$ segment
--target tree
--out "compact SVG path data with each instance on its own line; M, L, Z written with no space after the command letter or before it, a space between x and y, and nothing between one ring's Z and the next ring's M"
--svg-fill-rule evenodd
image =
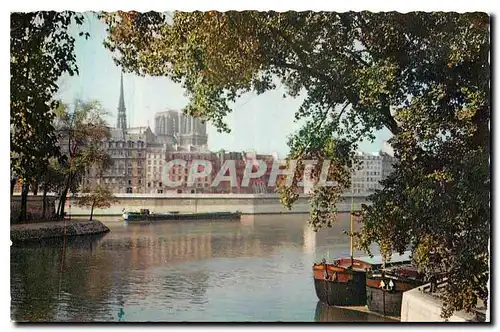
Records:
M294 117L307 123L289 139L290 159L332 159L332 179L338 182L342 191L350 185L350 169L357 164L354 153L360 140L373 140L375 131L385 128L393 134L392 143L398 161L393 175L384 183L386 188L370 197L374 204L364 209L364 225L359 238L359 246L367 250L369 242L377 242L385 256L412 244L415 264L429 275L438 268L443 270L448 279L443 316L448 317L454 310L474 308L477 297L485 298L488 274L489 202L489 121L490 117L489 90L489 17L483 13L414 13L255 12L212 12L173 13L121 12L103 15L110 32L105 45L114 53L116 62L127 70L142 75L165 76L184 85L190 100L185 112L212 122L221 131L229 131L223 119L231 110L230 103L247 91L262 93L276 88L276 82L282 82L288 96L295 97L305 91L307 95ZM339 194L334 188L317 187L313 191L310 222L316 227L331 224ZM280 188L283 202L289 206L296 200L295 189L298 180ZM472 174L479 176L474 185ZM465 285L474 273L474 281Z
M109 189L98 184L92 189L87 188L83 190L81 195L78 197L77 204L83 207L89 207L91 208L89 221L92 221L93 216L94 208L98 208L102 209L110 207L112 203L118 202L118 200L114 197L112 193Z
M64 211L66 199L69 192L76 193L79 191L80 185L86 174L90 173L93 167L97 167L101 172L111 165L111 159L101 145L102 141L110 137L110 132L104 120L105 111L97 101L93 101L85 102L80 100L76 100L71 111L70 106L62 103L56 111L56 117L55 121L61 148L66 158L62 161L61 165L65 173L65 184L60 192L59 205L57 211L58 217L64 217Z
M11 13L10 44L11 57L10 64L11 77L10 84L11 98L10 102L11 120L11 171L23 180L23 188L19 221L24 221L26 217L26 206L29 184L35 182L41 166L46 167L50 158L58 154L56 143L56 138L52 124L53 115L52 110L58 105L52 98L58 89L56 82L63 73L73 74L78 72L74 50L74 39L68 31L69 27L73 20L76 24L82 24L83 16L70 12L45 12Z
M45 219L47 206L47 192L60 192L64 186L65 182L65 175L64 171L61 167L61 163L63 162L64 156L60 156L59 158L51 158L40 180L40 184L43 192L42 201L43 199L42 215L42 219Z

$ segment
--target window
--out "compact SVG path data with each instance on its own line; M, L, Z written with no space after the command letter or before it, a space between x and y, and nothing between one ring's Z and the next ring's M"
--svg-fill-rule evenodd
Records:
M149 181L147 185L149 189L150 186L151 188L151 183Z
M131 180L128 180L128 184L131 185L131 183L132 185Z
M132 188L131 187L127 187L126 189L126 193L132 193Z
M162 187L162 182L159 182L159 187Z
M142 184L142 180L140 178L138 181L139 186L140 185Z
M162 189L158 189L157 192L158 193L160 194L164 192L163 191Z

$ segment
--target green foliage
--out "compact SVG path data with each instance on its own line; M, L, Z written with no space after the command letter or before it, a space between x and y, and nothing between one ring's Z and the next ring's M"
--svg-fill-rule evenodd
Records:
M65 177L66 181L60 193L61 201L59 214L64 215L64 202L68 192L77 193L85 176L89 175L96 171L101 175L111 164L111 159L105 150L101 145L102 141L110 138L110 132L104 120L106 112L98 101L86 101L76 100L73 104L71 110L69 105L61 103L55 113L56 115L55 124L59 139L61 149L64 155L59 165Z
M11 13L10 38L10 50L11 54L10 65L10 97L11 149L10 156L12 172L26 183L33 183L43 176L48 166L50 157L58 157L57 140L52 123L54 115L52 111L57 107L57 103L52 98L58 89L56 82L63 73L71 75L78 73L74 51L74 38L69 34L68 29L73 20L78 24L82 24L83 17L72 12L48 12Z
M106 187L102 186L98 184L92 189L87 187L83 189L77 200L77 204L82 207L90 207L91 209L90 220L92 220L93 212L94 208L102 209L110 207L112 203L119 202L113 195L111 191Z
M306 125L290 138L291 158L298 160L299 170L306 159L333 160L330 179L339 181L339 191L349 188L351 168L357 164L354 155L358 141L374 139L375 130L386 128L394 135L392 142L397 158L396 171L384 183L385 189L372 196L373 206L365 208L363 228L358 245L366 250L371 242L379 243L384 256L413 244L415 264L428 273L442 269L448 278L448 285L443 294L445 300L444 317L449 316L453 310L473 308L476 296L485 297L488 274L489 202L490 177L489 172L489 17L483 13L435 13L305 12L214 12L170 13L122 13L104 14L110 32L106 45L116 56L116 62L127 70L143 75L165 76L182 83L190 100L186 111L210 121L222 131L230 131L222 119L231 111L228 104L247 91L265 92L276 88L275 82L279 82L286 88L286 95L293 97L304 91L308 94L294 116ZM310 222L316 227L330 224L335 216L335 205L339 199L339 192L330 188L316 188L312 194ZM301 178L296 178L291 185L281 187L282 202L289 208L297 197L293 187Z
M88 188L84 189L78 199L78 205L84 207L89 207L93 206L96 208L101 208L101 209L110 207L111 203L117 202L117 199L113 195L111 191L106 187L100 185L96 185L95 188L91 189Z
M107 114L98 101L88 101L76 100L72 106L74 110L70 110L70 105L61 103L56 111L56 117L55 122L60 141L60 146L68 158L68 166L70 171L82 172L88 170L90 166L97 165L101 170L109 166L110 160L104 149L100 146L101 141L108 139L110 136L110 132L103 117Z
M74 39L67 31L73 17L80 25L84 18L71 12L32 12L30 13L11 13L11 60L10 64L11 76L11 156L12 170L21 177L28 179L36 172L41 163L48 163L48 159L57 153L55 136L52 124L53 116L52 110L56 107L57 103L53 101L52 97L58 88L56 81L65 71L71 75L78 72L74 53Z
M62 165L57 158L51 158L49 161L48 167L46 168L45 173L41 179L40 185L46 187L47 192L60 192L64 188L66 177L65 171L62 166Z

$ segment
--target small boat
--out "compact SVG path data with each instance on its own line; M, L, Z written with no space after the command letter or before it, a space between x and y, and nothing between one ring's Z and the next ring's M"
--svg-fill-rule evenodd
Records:
M146 222L180 220L239 220L241 216L241 212L219 212L197 213L179 213L179 211L174 211L167 213L152 213L147 209L142 209L138 212L127 212L123 213L123 220L130 223L131 222L143 223Z
M424 283L424 277L418 272L417 268L411 265L404 265L402 266L396 266L372 271L367 274L366 282L367 304L369 310L375 312L388 316L394 316L399 317L401 313L401 308L403 292L407 291L420 286Z
M352 261L346 258L337 260L330 264L323 262L319 264L314 264L313 269L313 274L316 294L319 300L330 306L360 306L366 304L366 273L370 266L356 259Z
M319 300L329 305L336 306L363 306L367 304L367 273L375 269L381 268L383 263L382 256L373 256L375 257L343 258L335 260L331 263L324 261L318 264L313 264L313 272L316 294ZM401 255L393 255L390 261L385 263L385 266L396 266L411 263L410 250Z
M338 306L354 306L365 305L366 301L366 271L371 268L371 265L353 257L353 231L354 227L353 210L353 201L351 198L350 235L351 241L350 245L351 257L338 259L329 264L324 260L318 264L313 264L313 275L316 294L319 300L329 305Z
M324 260L318 264L313 264L313 275L316 294L319 300L331 306L365 306L367 301L366 286L366 276L367 272L381 267L383 263L382 256L354 258L354 246L353 242L354 232L353 203L353 199L351 199L350 238L350 257L338 259L329 264ZM385 266L406 264L411 262L410 252L406 252L402 255L393 255L390 260Z

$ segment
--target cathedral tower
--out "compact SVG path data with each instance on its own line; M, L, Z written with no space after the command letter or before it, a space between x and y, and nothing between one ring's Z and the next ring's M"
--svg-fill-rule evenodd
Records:
M118 106L117 127L117 128L123 130L124 132L127 128L126 115L126 111L124 99L123 80L123 73L121 73L120 92L119 102Z

